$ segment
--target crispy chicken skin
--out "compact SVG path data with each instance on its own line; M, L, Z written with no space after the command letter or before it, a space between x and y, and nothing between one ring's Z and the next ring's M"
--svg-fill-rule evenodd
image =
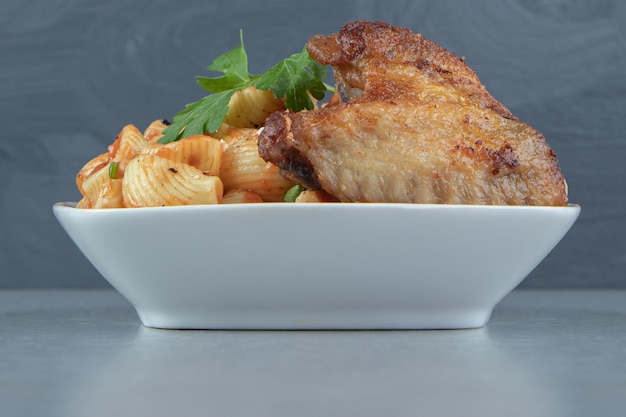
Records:
M567 206L567 188L556 158L541 133L520 121L504 106L491 96L464 60L410 30L374 22L354 22L344 26L339 33L328 36L316 35L309 40L306 48L315 60L333 67L341 103L299 113L279 112L269 117L259 139L259 152L264 159L279 166L285 176L311 189L321 189L344 202L372 202Z

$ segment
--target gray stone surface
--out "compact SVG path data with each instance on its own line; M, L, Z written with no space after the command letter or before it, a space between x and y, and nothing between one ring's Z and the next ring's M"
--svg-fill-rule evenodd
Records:
M441 331L189 331L156 330L142 327L131 306L112 290L0 290L0 400L2 415L23 417L194 416L399 416L622 417L626 408L626 291L515 290L497 307L488 325L482 329Z

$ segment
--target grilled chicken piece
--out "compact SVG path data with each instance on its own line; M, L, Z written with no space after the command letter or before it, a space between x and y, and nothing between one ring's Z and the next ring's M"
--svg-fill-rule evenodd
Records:
M332 65L342 102L315 110L297 113L279 112L269 117L259 139L259 152L264 159L279 166L283 175L311 189L321 189L344 202L375 202L562 206L567 204L566 184L553 151L539 132L520 121L504 106L491 96L464 60L410 30L374 22L354 22L344 26L338 34L312 37L306 45L310 55L320 63Z

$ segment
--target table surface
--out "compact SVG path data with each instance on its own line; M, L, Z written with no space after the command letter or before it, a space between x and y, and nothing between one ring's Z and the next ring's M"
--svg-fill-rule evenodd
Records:
M565 416L626 416L626 291L596 291L516 290L499 304L486 328L444 331L187 331L148 329L141 325L131 305L113 290L3 290L0 295L0 413L7 416L189 416L200 415L237 416Z

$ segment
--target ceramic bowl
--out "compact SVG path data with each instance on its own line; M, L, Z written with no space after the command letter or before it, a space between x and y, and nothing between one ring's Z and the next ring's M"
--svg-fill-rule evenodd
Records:
M580 206L556 207L310 203L279 203L189 206L129 209L77 209L73 203L56 203L53 208L54 214L76 245L108 282L133 304L144 326L173 329L453 329L482 327L487 323L495 306L543 260L574 224L580 212Z

